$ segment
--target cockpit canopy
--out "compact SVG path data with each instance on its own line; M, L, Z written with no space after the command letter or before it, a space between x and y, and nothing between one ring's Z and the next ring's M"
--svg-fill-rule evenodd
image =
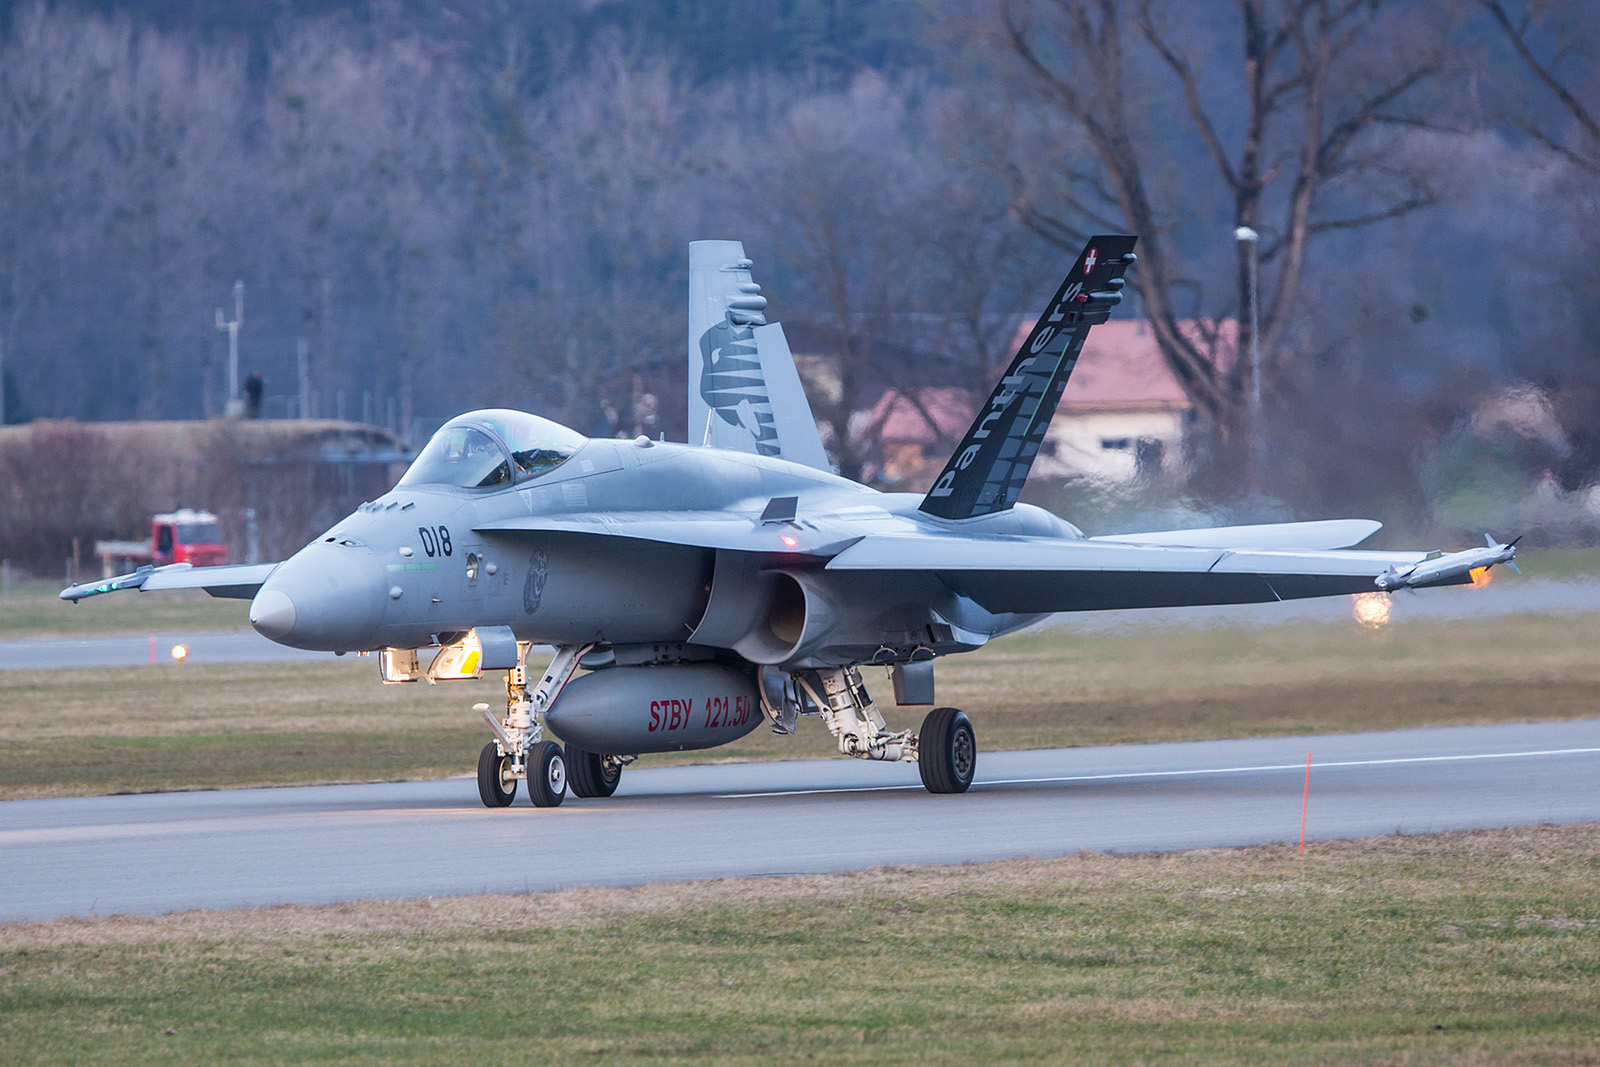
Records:
M508 409L487 409L455 417L436 432L398 483L403 486L448 485L470 488L487 488L507 485L537 477L562 464L587 441L577 432L535 415Z

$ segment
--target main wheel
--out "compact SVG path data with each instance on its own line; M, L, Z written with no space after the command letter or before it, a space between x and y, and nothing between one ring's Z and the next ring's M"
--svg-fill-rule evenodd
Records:
M481 751L478 763L477 780L481 800L487 808L504 807L511 804L516 792L517 780L509 776L512 762L510 756L502 756L494 742L490 742Z
M975 734L967 716L959 709L944 707L933 710L925 718L919 738L918 768L923 784L931 793L964 793L972 783L975 774L976 752Z
M607 765L603 755L574 747L569 744L566 749L566 760L571 790L574 795L583 798L599 798L612 796L618 786L622 769L620 764Z
M536 807L554 807L560 805L565 796L567 781L567 770L562 748L558 743L551 741L542 741L532 747L527 754L527 780L530 799Z

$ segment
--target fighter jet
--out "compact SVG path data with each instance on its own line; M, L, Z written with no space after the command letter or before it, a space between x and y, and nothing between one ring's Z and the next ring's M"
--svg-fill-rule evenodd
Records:
M1351 550L1381 525L1360 518L1089 537L1066 520L1017 500L1090 328L1108 319L1136 257L1132 235L1091 238L926 495L881 492L832 473L780 323L766 322L766 303L739 242L701 240L690 245L689 442L592 439L534 414L504 409L471 411L444 424L391 492L361 506L284 562L249 566L157 567L61 592L68 601L121 589L202 588L219 597L251 598L250 623L267 638L300 649L376 654L383 683L439 683L505 671L504 709L476 704L492 735L478 758L478 791L485 806L507 807L523 781L534 806L559 806L569 787L579 797L611 796L625 766L641 754L726 745L763 724L791 735L804 715L817 715L844 755L874 761L914 761L929 792L964 793L973 781L978 748L971 721L958 708L933 707L916 730L894 729L862 679L866 668L885 667L896 708L935 705L935 663L1060 612L1261 602L1466 583L1470 570L1512 560L1514 544L1450 554ZM554 647L543 673L529 673L530 649Z

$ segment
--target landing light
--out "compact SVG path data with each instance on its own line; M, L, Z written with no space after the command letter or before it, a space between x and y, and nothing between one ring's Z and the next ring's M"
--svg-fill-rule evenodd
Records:
M172 647L170 655L176 663L183 663L186 659L189 653L187 646L183 644L177 644Z
M1371 630L1379 629L1388 624L1392 609L1392 598L1387 593L1379 592L1355 594L1352 599L1352 610L1357 621L1363 628Z
M792 548L797 546L798 542L796 538L788 535L782 535L780 539L785 546Z

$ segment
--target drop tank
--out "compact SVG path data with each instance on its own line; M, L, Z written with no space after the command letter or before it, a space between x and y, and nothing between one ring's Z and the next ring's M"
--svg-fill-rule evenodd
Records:
M545 717L549 726L566 742L594 752L617 755L700 749L726 744L750 732L763 719L753 678L737 669L709 664L610 667L574 679L564 689Z

